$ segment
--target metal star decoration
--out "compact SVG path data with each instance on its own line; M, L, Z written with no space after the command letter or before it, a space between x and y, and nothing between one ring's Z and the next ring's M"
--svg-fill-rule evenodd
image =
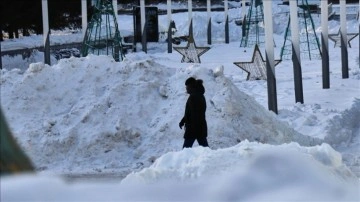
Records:
M182 55L183 55L181 62L190 63L201 63L200 58L201 54L202 55L210 49L210 47L197 47L195 43L194 39L191 33L190 33L187 45L186 47L174 47L174 49Z
M254 50L251 62L234 62L235 65L239 67L246 72L247 72L247 80L267 80L266 67L266 61L264 60L262 55L257 44L256 43ZM275 66L279 64L282 61L280 60L275 60Z
M330 40L334 42L334 47L339 46L340 48L341 44L341 38L340 29L339 32L336 34L329 34L328 36ZM347 42L350 48L351 48L351 46L350 41L354 39L354 38L360 34L356 33L347 33Z

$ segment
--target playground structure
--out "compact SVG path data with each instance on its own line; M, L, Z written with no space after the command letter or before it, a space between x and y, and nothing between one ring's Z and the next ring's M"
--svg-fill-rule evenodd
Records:
M111 4L110 0L97 0L95 7L96 11L85 33L82 51L83 57L89 53L112 55L117 62L123 59L121 38L116 19L116 15L112 6L116 0ZM324 78L329 77L328 58L324 56L328 51L327 47L328 37L328 27L327 22L329 15L323 15L324 11L328 10L328 0L321 1L321 11L322 19L321 24L323 25L322 30L322 54L320 51L320 44L315 32L315 28L307 0L298 0L294 6L299 7L290 11L292 16L300 17L300 25L301 29L300 33L301 55L311 58L322 58L323 62L323 84L326 79L329 84L329 79ZM341 61L343 78L348 78L349 74L347 48L348 41L345 40L347 33L346 20L347 16L346 9L346 1L340 1L340 25L341 23L340 33L343 39L341 42ZM268 42L273 40L271 35L273 31L271 23L272 13L271 1L251 0L255 8L264 4L264 15L260 6L260 11L254 13L260 14L266 20L265 29L267 34L266 41L266 51L271 57L265 57L273 60L273 46ZM301 66L299 54L293 54L291 45L286 44L291 43L296 45L296 53L298 48L297 39L293 41L289 37L291 33L290 26L290 16L284 39L284 44L281 50L281 58L297 55L293 57L294 71L301 73ZM266 62L267 72L272 77L267 81L271 80L271 86L268 81L268 95L272 97L269 101L269 109L277 113L276 92L276 85L275 74L272 74L274 69L272 62ZM47 56L50 51L49 33L47 6L47 0L42 0L43 18L44 54L44 60L47 65ZM85 30L84 22L87 16L85 6L82 6L83 30ZM168 0L168 20L170 26L171 18L171 0ZM295 82L295 89L302 92L302 84L296 84L300 82ZM302 80L301 74L294 75L294 80ZM253 24L258 26L260 21L258 16L258 22L256 19ZM144 0L140 0L143 9L145 6ZM244 41L249 45L249 38L244 38ZM86 5L86 0L81 0L82 5ZM329 85L325 86L324 83L322 88L329 88ZM357 13L357 19L359 19L359 10ZM141 13L141 19L146 18ZM250 25L248 35L250 37ZM144 25L145 20L141 20ZM192 7L189 6L189 12ZM297 23L291 22L292 25ZM290 1L291 3L296 1ZM255 33L255 39L257 38ZM244 32L246 31L246 26Z
M240 47L251 47L255 45L256 44L260 45L264 43L265 41L264 36L265 34L263 20L264 22L263 1L261 0L251 0L250 7L248 10L248 13L242 23L242 33Z
M117 20L112 2L113 1L107 0L97 0L94 6L94 13L91 20L88 24L85 34L82 46L81 52L84 57L89 54L102 55L112 55L115 61L122 61L124 57L123 53L122 42L121 44L122 39L118 27Z
M109 55L115 55L115 58L119 55L119 61L125 56L123 54L125 51L119 51L119 54L116 53L117 51L114 51L117 48L124 50L128 49L122 42L123 40L121 40L122 37L116 28L111 28L118 26L115 20L114 23L109 23L109 25L105 25L104 27L111 27L106 30L114 30L116 33L114 39L107 40L107 43L113 44L119 44L115 48L109 48L106 50L96 49L96 41L106 42L106 40L98 40L102 37L88 36L95 33L97 28L99 32L101 29L99 29L99 21L91 22L92 24L86 22L86 9L83 9L82 18L83 18L83 34L86 32L88 38L84 38L84 46L88 47L79 48L83 56L89 53L98 54L109 54ZM260 23L250 23L261 21L264 18L262 0L241 0L247 3L245 4L249 8L247 14L246 18L248 22L244 23L243 34L240 36L241 39L241 47L250 47L251 45L258 44L261 45L263 43L263 35L264 28L262 27L263 24ZM314 37L315 35L314 28L311 29L305 29L303 31L307 31L307 34L301 35L301 42L302 42L302 55L306 55L308 58L318 58L321 57L317 37ZM303 2L301 5L303 8L301 12L306 14L301 14L299 10L300 17L302 15L301 20L303 25L307 24L307 26L311 25L312 23L311 21L308 21L312 16L306 12L308 6L309 7L310 13L312 10L311 5L307 4L307 0L298 0L300 2ZM284 38L284 45L281 51L281 58L289 58L289 55L291 55L291 49L288 43L291 43L291 40L289 40L291 33L288 25L288 29ZM115 10L104 14L106 15L110 22L112 19L115 19ZM173 20L171 19L172 8L171 8L171 0L168 0L168 16L170 16L169 22ZM308 53L308 47L315 47L315 55L313 53ZM111 10L110 2L111 0L107 0L103 2L107 2L108 5L104 6L109 10ZM92 0L92 5L98 5L102 1ZM331 16L339 17L341 15L334 15L334 11L329 11L329 17ZM84 1L84 6L81 6L86 8L86 2L90 0L81 0L82 4ZM359 14L358 13L358 6L352 6L356 8L357 19ZM46 14L43 20L45 22L43 24L46 25ZM112 0L113 6L118 6L114 3L116 0ZM102 10L98 6L96 6L98 12ZM208 5L208 12L211 12L210 5ZM44 34L44 37L48 39L47 34ZM91 25L93 28L93 31L90 32ZM53 50L53 45L51 45L51 51ZM106 29L102 32L103 35L105 33ZM42 0L42 2L47 2L47 0ZM102 19L98 17L102 15L97 15L98 19ZM44 27L44 32L48 33ZM316 10L319 12L321 11L318 8ZM348 13L345 16L349 17ZM4 54L9 54L4 51ZM104 16L103 19L107 19ZM103 23L107 23L103 20ZM103 47L106 43L103 43ZM116 54L113 54L113 50ZM89 25L87 29L86 26ZM133 45L131 48L135 47ZM183 9L186 12L186 9ZM335 7L335 11L337 7ZM76 48L78 45L76 44ZM313 52L311 48L311 52ZM331 3L329 4L330 7ZM46 45L43 46L46 47Z
M300 34L300 54L302 58L315 59L321 59L320 43L315 31L315 26L311 14L310 7L307 0L297 0ZM281 51L281 59L290 59L292 55L292 45L290 23L290 16L289 14L288 24L285 32L284 41Z

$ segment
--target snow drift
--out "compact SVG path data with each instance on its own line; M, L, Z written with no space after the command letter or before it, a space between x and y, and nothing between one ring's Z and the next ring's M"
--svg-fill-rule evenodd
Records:
M124 62L118 63L106 56L90 56L83 58L62 59L57 65L50 66L39 63L33 63L23 75L18 70L6 71L1 79L2 88L7 88L2 94L2 107L14 133L39 170L56 170L68 162L65 172L79 172L76 167L86 164L89 170L85 172L105 172L112 169L118 169L128 172L133 169L139 169L149 165L159 156L168 152L181 149L183 132L177 126L184 112L184 107L187 97L183 83L190 75L203 80L206 91L205 95L208 107L207 114L209 133L209 144L212 149L233 146L244 140L273 144L280 144L294 141L305 146L320 144L320 140L300 134L276 119L275 115L262 107L253 98L238 90L234 84L224 76L222 66L211 69L198 65L190 65L186 68L175 69L161 65L149 55L139 53L128 55Z
M235 146L227 148L214 150L208 148L198 147L165 154L156 160L153 165L138 172L130 173L122 182L69 183L57 176L41 174L35 175L24 175L1 178L2 187L1 201L22 201L26 200L45 201L100 201L245 201L359 201L358 189L359 182L341 161L341 155L326 144L312 147L303 147L296 143L283 144L277 146L253 142L243 141ZM29 189L29 187L36 187L36 189Z

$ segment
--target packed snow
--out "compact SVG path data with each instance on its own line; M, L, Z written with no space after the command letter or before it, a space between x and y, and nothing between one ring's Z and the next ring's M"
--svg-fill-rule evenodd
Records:
M304 104L295 102L292 60L284 60L276 67L278 114L269 111L267 105L267 82L262 80L246 81L246 73L232 63L251 60L253 48L240 48L241 27L235 25L234 20L241 16L241 8L229 9L230 25L230 44L224 44L224 13L212 12L213 45L206 45L207 12L194 12L194 35L197 46L211 46L210 50L201 56L201 64L181 63L181 55L175 51L167 53L167 43L150 43L148 52L129 52L123 62L116 62L108 56L89 55L85 57L64 59L57 61L53 58L51 66L44 64L42 53L36 51L30 59L3 57L3 66L16 64L19 68L1 70L1 106L14 136L36 167L36 174L31 173L1 177L1 201L22 201L26 200L47 201L258 201L360 201L360 93L359 36L353 40L349 49L349 78L342 80L340 48L329 42L330 66L330 89L322 89L321 59L302 60ZM179 128L178 124L183 115L187 96L184 83L190 75L203 80L206 91L209 148L199 147L196 142L192 149L182 149L184 131ZM279 59L279 54L283 41L287 6L280 6L274 0L275 59ZM41 35L2 42L2 50L42 43ZM188 30L187 13L173 14L178 36L187 35ZM81 41L81 34L67 34L50 36L57 44ZM118 15L118 21L121 33L132 32L132 16ZM359 21L347 21L348 30L359 33ZM167 28L167 15L159 16L159 30ZM329 21L329 32L336 33L340 26L337 21ZM317 33L320 34L320 16L314 15Z

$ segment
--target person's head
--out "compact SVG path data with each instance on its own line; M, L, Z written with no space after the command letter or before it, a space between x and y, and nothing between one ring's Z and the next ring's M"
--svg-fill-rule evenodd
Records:
M196 79L192 77L189 77L185 82L187 93L191 94L192 93L196 93L194 92L203 94L205 93L205 89L203 85L203 80L199 79Z
M197 83L195 78L191 77L189 77L185 82L186 89L189 94L196 88L196 83Z

